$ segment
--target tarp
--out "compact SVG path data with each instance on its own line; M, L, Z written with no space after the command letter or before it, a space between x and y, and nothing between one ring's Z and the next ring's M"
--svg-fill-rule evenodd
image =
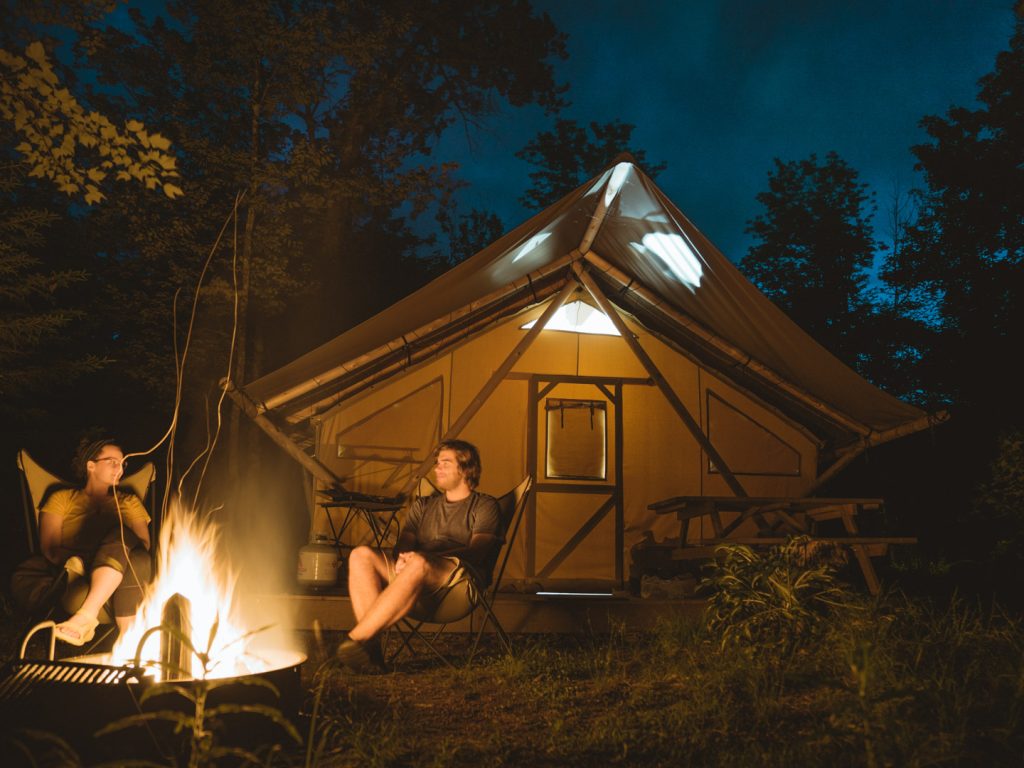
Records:
M283 367L243 386L247 396L270 411L277 409L294 422L312 413L307 407L316 402L318 389L334 392L329 385L343 375L353 375L385 354L405 347L424 327L442 333L447 320L494 300L505 292L522 291L542 276L592 252L626 276L629 288L642 289L673 317L691 322L762 369L848 422L849 433L835 441L850 442L872 432L885 432L921 419L925 413L873 386L817 343L743 277L737 268L695 227L638 167L621 161L432 282L373 317ZM291 407L301 395L304 407L300 414ZM659 330L672 340L671 323ZM686 335L684 323L679 323L680 339Z

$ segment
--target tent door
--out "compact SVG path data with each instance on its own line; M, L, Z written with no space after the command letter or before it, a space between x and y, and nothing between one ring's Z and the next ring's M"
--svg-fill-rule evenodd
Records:
M525 521L525 571L528 579L553 588L587 584L623 586L622 381L614 379L534 374L530 377L527 464L537 481Z

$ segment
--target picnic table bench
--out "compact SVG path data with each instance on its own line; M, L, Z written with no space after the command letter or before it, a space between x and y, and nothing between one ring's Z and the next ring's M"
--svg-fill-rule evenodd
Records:
M715 548L723 543L763 546L782 544L793 536L806 535L816 542L848 546L856 558L871 594L878 594L880 585L870 558L885 553L889 545L918 543L916 537L862 536L856 519L862 511L882 509L884 500L876 498L765 497L677 496L650 504L648 508L659 514L675 514L681 523L679 546L672 554L675 559L707 559L713 557ZM706 518L710 522L714 537L690 539L690 524ZM756 536L731 536L742 524L752 521L758 529ZM842 530L831 534L821 532L823 522L841 520ZM734 519L723 525L723 513L737 513Z

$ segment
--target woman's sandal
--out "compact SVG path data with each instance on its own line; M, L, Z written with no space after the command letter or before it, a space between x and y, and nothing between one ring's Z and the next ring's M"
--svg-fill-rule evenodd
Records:
M67 620L55 626L54 632L57 639L74 646L82 646L93 639L98 622L97 618L79 610Z

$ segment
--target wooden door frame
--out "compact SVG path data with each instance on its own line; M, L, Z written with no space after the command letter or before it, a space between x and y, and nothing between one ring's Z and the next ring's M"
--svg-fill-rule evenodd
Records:
M524 531L526 546L525 569L527 578L546 577L566 559L572 552L607 515L612 508L615 512L615 559L614 578L620 587L624 585L624 496L623 451L624 438L623 393L624 386L632 384L654 386L651 379L531 373L524 376L528 383L527 422L527 443L526 464L536 479L526 512ZM614 484L553 482L544 481L537 448L539 438L538 425L541 401L560 384L581 384L596 387L614 408ZM536 556L537 514L536 500L538 494L545 491L557 493L606 494L607 498L556 554L538 571Z

